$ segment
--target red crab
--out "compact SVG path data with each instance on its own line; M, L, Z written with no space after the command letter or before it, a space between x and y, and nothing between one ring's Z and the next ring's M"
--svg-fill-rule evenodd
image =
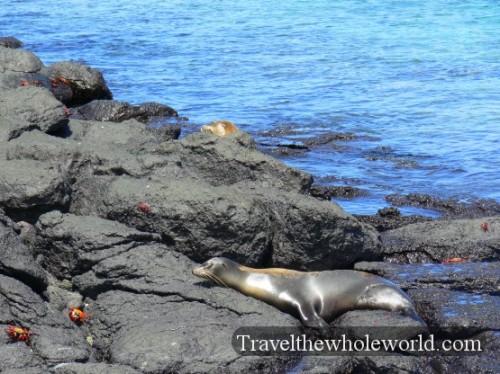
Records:
M449 258L442 261L443 264L459 263L463 263L470 262L468 261L470 260L459 257L455 257L453 258Z
M81 309L76 307L72 307L70 308L69 309L69 317L74 323L81 324L86 322L91 316L91 315L86 313Z
M12 325L8 325L5 329L6 332L12 340L20 341L24 341L25 343L29 345L31 337L34 333L27 329L17 326Z
M149 213L151 209L149 205L147 204L148 203L140 202L137 207L140 211L145 213Z
M489 231L489 225L487 221L483 221L485 222L482 222L480 228L481 226L481 229L485 232Z
M70 85L71 83L71 81L63 77L59 76L55 78L56 81L62 83L66 85Z

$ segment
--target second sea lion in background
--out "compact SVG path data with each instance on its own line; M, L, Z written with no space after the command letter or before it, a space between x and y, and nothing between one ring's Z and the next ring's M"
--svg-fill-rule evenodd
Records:
M231 134L236 133L239 131L235 124L229 121L223 120L219 120L213 122L208 125L202 126L200 131L204 132L221 136L223 136Z

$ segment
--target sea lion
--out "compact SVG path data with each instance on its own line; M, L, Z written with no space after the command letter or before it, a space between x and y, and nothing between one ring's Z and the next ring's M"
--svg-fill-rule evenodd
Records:
M256 269L244 266L226 258L218 257L209 260L193 269L193 275L208 279L219 285L232 288L248 296L254 297L298 318L306 327L323 328L328 327L330 322L345 312L357 309L382 309L390 311L398 311L421 323L426 324L417 314L410 299L398 286L386 279L366 272L350 270L338 270L314 272L304 272L278 268Z
M235 124L229 121L221 120L217 121L215 121L207 125L201 127L201 131L204 132L221 136L223 136L231 134L236 133L239 131Z

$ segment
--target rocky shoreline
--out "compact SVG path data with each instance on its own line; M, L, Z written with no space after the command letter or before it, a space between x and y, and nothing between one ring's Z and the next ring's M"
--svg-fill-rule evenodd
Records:
M34 53L22 49L16 38L0 38L0 326L19 325L34 331L30 345L12 341L6 333L0 336L0 372L5 373L232 373L236 372L367 373L497 373L500 366L499 268L500 242L500 211L496 202L472 211L466 205L439 220L400 216L394 208L373 216L351 216L329 200L328 192L312 188L313 177L261 152L252 137L244 132L224 137L197 132L179 140L180 129L174 125L157 128L148 125L148 121L179 117L173 108L152 102L137 106L115 101L101 73L80 63L62 62L46 67ZM410 356L406 355L314 357L276 357L238 356L231 346L232 333L241 326L300 326L297 320L268 305L225 288L209 285L190 273L195 264L215 256L224 256L253 267L284 267L307 271L346 268L365 270L389 278L408 292L436 339L481 339L487 350L479 355ZM377 311L353 311L336 320L335 327L372 325L391 326L403 323L399 315ZM69 306L84 307L92 316L89 322L77 326L68 317ZM445 208L450 205L412 195L406 201ZM394 205L405 203L403 198L394 197Z

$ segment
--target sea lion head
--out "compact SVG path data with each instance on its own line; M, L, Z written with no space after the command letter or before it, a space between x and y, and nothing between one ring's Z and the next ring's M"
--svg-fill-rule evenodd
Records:
M226 287L231 286L238 275L239 271L239 264L226 258L220 257L215 257L194 268L191 272L196 276L210 280L219 285Z
M236 133L239 131L235 124L229 121L221 120L217 121L215 121L207 125L201 127L201 131L204 132L221 136L223 136L231 134Z

